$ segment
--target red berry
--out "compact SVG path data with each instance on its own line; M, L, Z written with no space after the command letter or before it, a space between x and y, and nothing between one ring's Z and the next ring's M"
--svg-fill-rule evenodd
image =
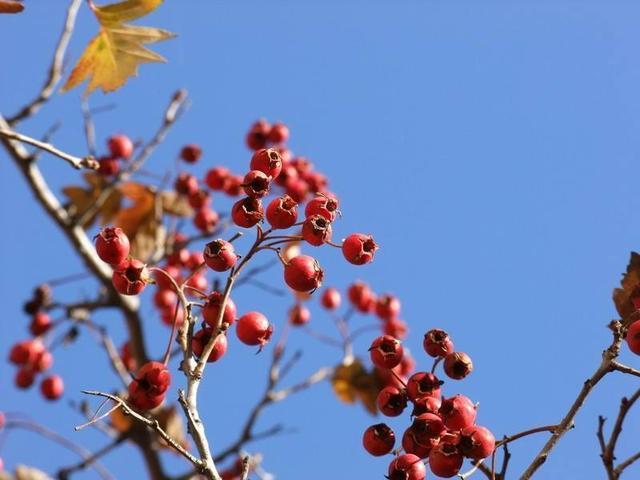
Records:
M444 357L453 352L454 350L454 346L448 333L440 329L432 329L425 333L423 341L423 347L426 353L432 357Z
M473 364L470 357L465 352L454 352L447 355L444 360L444 365L443 367L446 375L453 379L459 380L464 378L470 374L473 370Z
M338 200L335 198L322 195L314 198L307 203L305 210L305 216L309 217L315 215L320 215L327 219L328 221L333 222L338 214Z
M233 245L228 241L221 239L217 239L206 244L203 252L204 260L208 267L217 272L223 272L228 270L236 264L237 258Z
M626 341L629 348L634 354L640 355L640 320L637 320L630 325L627 331L626 336Z
M62 378L58 375L52 375L44 379L43 379L40 386L41 392L45 399L50 400L56 400L62 396L64 389L64 384Z
M42 372L47 370L52 367L53 361L53 357L51 353L46 350L42 350L44 351L40 352L33 364L30 365L35 372Z
M128 256L130 251L130 243L128 238L121 228L115 227L104 227L95 238L96 251L98 255L103 261L112 265L117 265L124 261Z
M246 197L235 203L232 208L232 219L236 225L245 228L250 228L254 226L262 220L264 216L264 210L260 201L249 197Z
M262 198L268 194L270 185L271 178L261 171L257 170L252 170L246 174L243 180L242 186L246 195L252 198L258 199Z
M170 254L167 260L168 264L173 266L186 267L190 259L191 253L185 248L177 248Z
M309 186L310 191L316 193L321 193L325 191L328 185L327 177L321 173L316 171L305 173L303 177Z
M399 299L393 295L388 294L384 294L377 298L375 309L376 313L378 317L384 320L388 320L394 318L398 316L400 312L401 306Z
M286 163L284 163L281 171L279 175L275 179L275 183L279 185L284 187L290 182L297 180L299 176L298 171L292 166Z
M404 410L406 408L408 399L405 391L393 386L386 386L378 394L376 400L376 404L379 410L385 415L391 417L399 416Z
M123 295L137 295L144 289L149 279L146 267L141 261L134 259L127 259L118 265L115 269L112 276L112 282L114 287L117 292Z
M387 479L392 480L424 480L426 476L426 470L424 465L420 458L412 454L405 454L397 457L393 460L389 466Z
M186 262L186 266L189 270L194 271L198 269L205 264L204 255L202 251L191 251L189 256L189 260Z
M262 119L252 125L246 137L246 142L248 147L253 150L258 150L265 147L271 130L271 125L267 122Z
M224 190L226 183L231 175L229 170L224 167L214 167L207 172L204 180L207 186L211 189L215 191L219 191Z
M273 327L265 316L258 312L252 311L239 318L237 322L236 331L238 338L244 343L248 345L260 345L261 348L268 342L273 332Z
M324 290L321 297L321 302L322 306L328 310L334 310L340 307L341 301L341 295L339 291L333 287L329 287Z
M395 444L395 435L392 429L384 423L369 426L365 431L363 435L363 446L367 452L374 456L382 456L391 452Z
M280 229L287 229L294 225L297 221L298 213L297 204L290 196L286 195L273 199L269 204L266 211L266 218L273 228Z
M467 457L475 460L479 460L488 457L494 452L495 446L495 438L491 431L482 426L474 425L463 429L460 433L460 439L459 448L462 454Z
M368 285L360 281L357 281L348 288L347 294L350 301L357 310L363 313L368 313L375 300L375 295Z
M243 177L236 175L230 175L225 182L224 187L224 191L227 195L232 196L237 196L241 195L243 188L242 190Z
M33 317L30 326L30 331L33 336L39 336L47 332L52 326L52 322L50 316L44 312L37 312Z
M403 354L403 349L400 341L393 337L386 335L377 338L373 341L369 349L371 359L374 365L382 369L390 369L398 365L401 361Z
M184 161L192 164L197 162L200 158L202 154L202 149L198 145L194 144L189 144L184 146L181 150L180 154L180 158Z
M320 246L331 240L332 230L331 224L327 219L320 215L314 215L314 216L306 218L302 227L302 233L303 239L313 246Z
M296 202L300 203L304 202L309 192L309 188L307 183L303 179L299 178L293 178L286 182L285 186L285 190L286 194L292 197Z
M412 416L416 417L425 413L439 414L439 410L441 406L441 399L433 396L425 396L417 399L413 401L413 410L411 414Z
M457 446L453 444L445 442L441 442L439 445L432 449L429 455L429 465L432 472L439 477L448 478L452 477L458 474L462 466L464 459Z
M440 399L440 387L443 383L434 374L426 372L417 372L408 379L407 384L407 393L410 399L413 401L425 396L433 396Z
M203 308L202 313L205 321L209 326L213 327L217 326L218 317L220 313L220 307L222 302L223 296L220 292L215 291L208 296ZM229 325L233 324L237 315L237 309L235 304L231 298L227 298L224 311L224 314L221 321Z
M267 177L276 178L280 173L283 165L282 158L277 150L269 148L270 149L262 149L255 152L251 160L250 165L250 170L258 170L264 173Z
M443 400L439 412L447 428L454 430L460 430L471 426L475 423L477 411L476 407L470 399L463 395L456 395L453 397Z
M357 265L362 265L373 262L375 251L379 248L372 236L368 236L360 233L356 233L348 236L344 241L342 247L342 251L345 258L348 262Z
M177 311L175 305L174 306L167 308L162 309L160 312L161 320L163 324L169 327L172 327L175 319L175 324L179 327L183 325L184 321L184 311L181 307L177 307Z
M103 157L98 159L98 168L97 172L103 176L114 176L118 174L120 170L120 162L118 158L114 157Z
M126 135L118 134L119 135L114 135L109 138L107 143L110 154L114 157L127 159L132 156L133 150L133 144L131 140Z
M299 255L289 260L284 269L284 279L288 286L295 291L302 292L307 292L312 291L320 287L324 277L324 273L316 259L305 255Z
M411 427L411 431L415 439L422 445L429 445L431 439L439 439L439 437L445 433L446 429L445 425L442 420L437 414L429 413L425 413L414 418Z
M45 349L44 345L37 339L35 340L27 340L14 344L10 350L9 361L15 365L29 365L33 364Z
M159 289L166 290L172 290L175 289L173 285L164 273L156 273L154 277L157 285ZM179 284L182 282L180 270L176 265L168 265L163 268L165 272Z
M407 324L403 320L396 318L392 318L384 322L383 329L384 334L391 336L398 339L404 339L408 332L408 328Z
M209 192L205 190L200 189L188 197L188 202L191 207L197 210L201 209L205 207L208 207L211 201L211 197Z
M415 371L415 367L416 365L415 361L408 350L406 348L401 362L398 366L394 367L393 371L397 374L402 377L407 377Z
M154 305L160 309L174 308L176 304L178 299L177 294L173 290L163 289L158 289L154 295Z
M196 290L200 292L205 292L208 288L208 282L205 275L201 272L199 272L190 277L186 284Z
M307 174L313 170L313 165L307 158L298 156L290 160L289 164L295 168L299 174L299 175L303 176Z
M15 381L16 386L21 389L26 389L30 387L33 383L35 379L35 372L29 367L22 367L16 372Z
M0 412L0 430L4 429L6 422L6 417L4 412Z
M271 127L268 136L268 140L274 144L278 144L283 143L287 141L289 137L289 130L287 126L283 123L274 123Z
M185 172L179 174L174 183L174 188L177 193L188 196L195 194L199 189L198 181L195 176Z
M130 344L127 340L121 347L120 352L120 356L123 363L127 370L132 371L136 369L136 363L135 359L132 354Z
M417 457L424 458L428 457L431 449L437 445L439 441L439 437L426 438L424 444L418 441L410 425L405 431L402 438L402 447L406 453L416 455Z
M166 391L169 387L171 380L171 374L163 364L159 362L152 361L144 364L138 371L135 378L131 382L128 389L130 403L136 408L143 410L150 410L160 405L164 399Z
M195 333L192 338L191 346L193 352L196 357L200 357L211 338L212 333L212 329L204 328ZM217 336L213 348L206 362L214 362L220 359L227 351L228 344L226 335L223 333Z
M310 321L311 313L308 308L301 304L295 304L289 311L289 321L292 325L299 326L306 324Z

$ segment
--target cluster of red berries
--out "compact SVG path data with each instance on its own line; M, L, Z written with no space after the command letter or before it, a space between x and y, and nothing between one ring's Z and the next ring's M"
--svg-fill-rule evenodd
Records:
M477 406L463 394L442 398L441 389L443 382L432 372L416 372L406 380L394 373L397 383L393 385L388 385L380 390L376 402L380 412L389 417L397 417L411 404L412 423L404 432L401 442L403 454L398 450L388 469L388 479L393 480L423 480L426 475L425 459L430 469L436 476L447 478L457 475L461 468L465 458L475 461L485 458L493 453L495 446L495 437L487 428L476 424ZM450 337L444 330L432 329L424 335L423 346L426 353L444 363L444 372L448 377L458 380L467 376L474 369L471 360L467 354L455 351ZM404 350L399 339L384 334L373 341L369 350L372 362L381 371L391 371L400 365L404 356ZM363 433L363 447L373 456L382 456L394 451L396 437L393 429L383 422L371 426Z
M260 119L251 126L246 136L246 144L250 149L255 151L260 149L285 144L289 137L289 128L283 123L278 122L271 124L264 119Z
M128 160L133 153L134 147L133 143L127 135L117 134L110 137L107 142L109 154L98 159L98 173L104 176L116 176L120 171L121 167L120 160Z
M9 361L18 367L14 381L18 388L26 389L32 386L35 381L37 375L50 369L53 363L53 356L43 342L44 335L52 329L53 323L47 311L52 304L52 295L50 287L45 284L35 288L32 297L24 305L25 312L31 315L31 321L29 327L29 331L34 338L21 341L13 345L9 354ZM49 400L56 400L63 394L64 386L62 379L59 375L48 375L41 381L40 388L42 395Z

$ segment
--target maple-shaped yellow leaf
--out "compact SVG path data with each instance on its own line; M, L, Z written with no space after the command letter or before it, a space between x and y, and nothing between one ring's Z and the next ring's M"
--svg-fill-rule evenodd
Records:
M127 0L119 3L92 7L100 26L100 32L91 40L61 90L68 91L86 80L89 81L85 94L89 94L97 88L101 88L105 92L111 92L123 86L129 77L137 75L139 65L152 62L166 62L163 57L143 46L171 38L175 35L159 28L129 25L125 23L148 14L160 5L163 0Z

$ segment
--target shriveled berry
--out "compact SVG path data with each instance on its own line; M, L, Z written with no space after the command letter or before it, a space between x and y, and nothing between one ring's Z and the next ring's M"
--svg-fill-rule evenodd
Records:
M364 447L367 452L374 456L382 456L391 452L395 444L395 434L389 426L383 423L381 423L368 427L364 432L362 441Z
M202 354L212 335L212 329L208 328L202 328L193 335L191 343L192 350L195 356L199 358ZM212 350L206 362L215 362L221 358L227 351L228 343L226 335L223 333L217 336Z
M136 259L127 259L118 265L115 269L112 276L112 283L117 292L123 295L136 295L142 292L146 285L149 279L146 267L142 262Z
M64 390L64 384L62 378L58 375L52 375L44 379L43 379L40 386L41 392L45 399L50 400L55 400L59 399L62 395Z
M440 329L432 329L425 333L423 341L423 348L428 355L432 357L444 357L454 351L454 346L448 333Z
M271 130L271 126L266 120L262 119L254 123L251 127L246 137L246 143L248 147L252 150L257 150L261 149L265 147Z
M463 395L456 395L453 397L443 400L440 408L439 413L447 427L452 430L460 430L472 426L475 422L477 413L477 409L474 403L467 397Z
M202 314L206 323L211 327L215 327L217 323L223 296L220 292L215 291L208 296L203 308ZM237 309L235 304L231 298L227 298L225 305L224 313L221 322L230 325L234 323L237 315Z
M434 374L426 372L417 372L408 379L407 384L407 391L409 398L413 401L425 396L433 396L440 399L440 387L443 383Z
M324 290L321 297L321 302L322 306L328 310L334 310L340 307L341 301L341 295L339 291L333 287L329 287Z
M473 364L471 359L465 352L455 352L448 354L445 358L443 367L446 375L453 379L459 380L464 378L470 374L473 370Z
M236 331L238 338L244 343L248 345L260 345L261 348L268 342L273 332L273 327L265 316L259 312L252 311L239 318L237 322Z
M203 252L204 260L208 267L217 272L223 272L228 270L236 264L237 258L233 244L223 239L217 239L206 244Z
M288 286L294 290L300 292L307 292L312 291L320 287L324 277L324 273L316 259L312 257L304 255L299 255L289 260L284 269L284 279Z
M200 158L202 154L202 149L198 145L194 144L189 144L184 146L181 150L180 154L180 158L184 161L192 164L197 162Z
M337 198L321 195L314 198L308 202L305 208L305 216L309 217L315 215L320 215L327 219L328 221L333 222L338 214L338 202Z
M401 361L403 354L403 349L400 341L393 337L386 335L375 338L369 349L371 359L374 365L380 368L385 368L390 369L398 365Z
M359 311L363 313L369 312L375 300L375 295L368 285L360 281L356 281L347 289L347 296L354 307Z
M106 176L114 176L118 174L120 170L120 162L118 158L114 157L103 157L98 159L98 167L97 171L99 175Z
M130 158L133 152L133 144L129 137L121 134L116 134L118 135L113 135L108 139L107 144L110 154L114 157L127 159Z
M382 413L386 416L393 417L399 416L404 410L406 408L408 399L405 391L394 386L386 386L378 394L376 400L376 404L381 413Z
M415 455L411 454L403 454L394 459L389 466L388 471L388 480L424 480L426 476L426 469L421 459Z
M272 125L268 135L268 140L274 144L278 144L283 143L287 141L289 137L289 130L287 126L283 123L277 122Z
M462 454L467 457L475 460L479 460L487 457L491 455L495 448L495 438L492 432L483 426L474 425L463 429L460 433L460 439L459 448Z
M52 322L50 317L47 313L39 311L32 318L30 325L30 331L32 335L37 336L43 335L45 333L51 328Z
M405 338L408 332L408 327L406 323L402 320L398 318L392 318L384 322L383 327L383 331L385 335L388 335L401 340Z
M251 170L244 177L242 186L246 195L252 198L259 199L265 197L269 192L271 177L259 170Z
M458 474L462 466L464 459L463 455L459 451L456 445L444 442L441 442L439 445L432 449L429 455L429 466L432 472L439 477L448 478L452 477Z
M640 355L640 319L630 324L625 337L626 341L629 348L634 354Z
M332 230L331 223L324 217L320 215L313 215L313 216L306 218L302 227L302 236L305 241L314 246L320 246L331 240Z
M251 160L250 165L251 170L258 170L262 172L267 176L273 178L277 177L280 173L283 164L282 159L279 153L276 149L268 148L270 149L262 149L255 152Z
M264 210L260 201L249 197L246 197L235 203L232 208L232 219L236 225L245 228L250 228L254 226L262 220L264 216Z
M288 313L289 321L292 325L299 326L307 324L311 318L311 313L308 308L301 304L296 304L290 309Z
M378 297L375 308L376 313L380 319L386 320L397 317L399 314L401 309L401 305L399 300L396 296L389 294L383 294Z
M112 265L117 265L124 261L128 256L130 251L130 243L128 238L121 228L115 227L104 227L95 238L96 251L101 260Z
M226 182L227 182L231 174L227 168L223 167L215 167L207 171L204 182L211 189L215 191L219 191L224 190Z
M297 222L298 212L297 204L290 196L286 195L273 199L269 204L266 211L266 218L273 228L280 229L286 229L291 227Z
M29 367L21 367L17 372L14 380L17 387L21 389L26 389L30 387L33 383L35 379L35 372Z
M198 180L194 175L184 172L178 173L178 175L174 183L174 188L177 193L188 196L195 194L199 189Z

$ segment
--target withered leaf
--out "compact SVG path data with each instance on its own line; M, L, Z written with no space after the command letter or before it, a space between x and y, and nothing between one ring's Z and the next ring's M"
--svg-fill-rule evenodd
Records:
M133 425L134 419L129 415L125 415L122 408L118 408L111 413L109 417L110 418L111 426L120 433L125 433L129 431Z
M181 217L192 217L194 214L194 210L189 204L187 197L184 195L179 195L173 191L163 191L161 194L162 208L165 214Z
M69 213L73 216L80 216L94 206L109 183L103 177L94 172L86 172L83 176L89 187L73 186L63 187L62 191L69 200ZM113 188L111 192L99 208L82 225L85 229L91 227L97 220L100 225L104 225L111 222L119 210L122 198L121 192Z
M356 358L350 364L342 364L336 367L332 380L332 385L335 393L338 399L346 403L353 404L360 401L368 412L375 415L377 413L376 398L381 386L380 381L373 371L368 371L364 366L360 360Z
M0 0L0 14L10 14L19 13L24 10L24 5L16 1L6 0Z
M636 311L636 308L632 302L632 298L640 296L640 255L635 252L631 252L629 263L627 267L626 273L623 274L621 282L621 288L615 288L613 291L613 300L617 310L623 320Z
M182 417L174 406L170 406L162 409L154 415L161 426L169 436L185 448L188 448L188 441L186 437L184 425ZM159 439L160 443L163 448L172 449L164 440Z

